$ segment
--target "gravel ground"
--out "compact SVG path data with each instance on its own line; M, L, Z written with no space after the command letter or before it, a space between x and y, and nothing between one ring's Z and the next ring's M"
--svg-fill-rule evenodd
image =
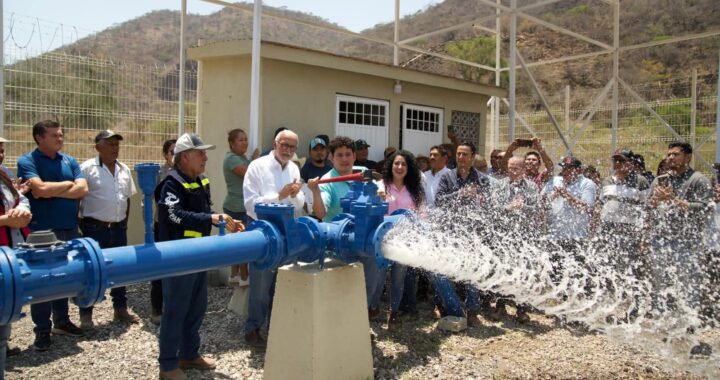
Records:
M437 322L432 318L430 305L422 302L419 318L404 320L402 327L389 331L381 320L371 321L371 327L378 334L373 352L376 379L424 379L549 378L692 378L688 373L663 369L663 359L632 347L611 343L605 336L554 326L552 319L535 314L529 325L519 325L511 318L495 323L483 318L483 326L457 334L443 333L436 329ZM14 324L11 342L23 350L20 355L7 359L6 379L138 379L157 378L157 327L149 321L149 286L142 285L128 288L129 306L143 318L140 324L127 327L112 321L112 308L110 300L95 307L96 329L86 337L76 338L53 336L53 345L50 351L39 353L32 350L32 322L29 315ZM242 320L225 308L233 290L228 287L210 288L208 312L201 333L203 340L202 352L218 360L218 369L212 372L186 371L190 379L261 379L263 375L264 354L250 351L242 339ZM71 306L71 319L78 321L77 307Z

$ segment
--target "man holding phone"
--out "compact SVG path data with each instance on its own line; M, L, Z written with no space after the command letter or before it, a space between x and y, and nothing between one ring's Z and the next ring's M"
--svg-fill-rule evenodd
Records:
M506 172L508 167L508 161L512 158L515 151L519 148L531 148L525 155L526 177L534 182L539 189L543 188L545 184L551 180L553 175L553 161L545 151L539 138L535 136L532 140L528 139L515 139L508 147L503 156L501 156L499 164L502 172ZM545 165L545 169L541 171L541 161Z

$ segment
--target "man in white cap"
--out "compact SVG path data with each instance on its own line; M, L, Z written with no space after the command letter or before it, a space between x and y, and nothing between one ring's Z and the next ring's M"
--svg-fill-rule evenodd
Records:
M137 192L130 169L123 163L118 160L122 136L110 130L105 130L98 133L95 138L95 148L98 153L96 157L89 159L81 164L80 168L88 184L88 195L80 202L80 228L84 236L95 239L102 248L109 248L127 246L127 222L129 214L130 197ZM114 319L127 324L135 324L139 322L139 318L127 310L126 287L117 287L110 290L114 311ZM80 309L80 329L89 330L95 327L92 318L93 306Z
M209 181L203 174L207 160L206 150L215 149L214 145L205 145L196 134L185 133L177 140L174 152L174 167L156 189L155 197L158 207L158 241L164 241L209 236L213 225L223 220L229 233L244 229L242 223L224 214L214 213L211 208ZM206 271L163 279L162 284L164 311L161 318L159 338L159 352L160 378L170 380L187 379L182 369L213 370L216 366L214 360L199 355L200 339L199 331L207 308L207 278Z

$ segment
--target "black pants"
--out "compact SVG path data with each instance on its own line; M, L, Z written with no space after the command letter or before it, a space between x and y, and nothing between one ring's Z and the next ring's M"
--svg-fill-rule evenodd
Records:
M155 280L151 282L151 306L153 314L159 315L162 314L163 308L162 285L162 280ZM154 238L156 242L159 238L159 229L158 224L156 221L154 224Z

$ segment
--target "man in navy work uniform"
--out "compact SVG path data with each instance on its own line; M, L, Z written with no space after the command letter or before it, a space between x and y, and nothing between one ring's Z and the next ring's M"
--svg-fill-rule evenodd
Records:
M49 120L37 122L33 127L33 137L37 145L36 149L20 157L17 163L18 169L17 174L29 190L27 194L33 213L33 218L29 225L30 231L52 230L59 240L66 241L80 237L77 221L78 209L78 201L87 195L88 188L77 161L71 156L60 152L63 146L63 133L59 123ZM68 314L68 299L63 299L30 305L35 335L34 348L39 351L49 350L51 343L50 333L62 335L79 336L84 333L70 321ZM50 322L51 313L53 318Z
M89 159L81 164L81 170L88 184L89 194L81 201L80 210L81 221L80 226L84 236L95 239L102 248L109 248L127 246L127 221L129 213L130 197L137 192L130 169L123 163L118 160L122 136L110 130L103 130L95 138L95 147L98 153L96 157ZM114 311L114 319L127 324L135 324L139 322L139 318L135 315L128 312L127 308L126 287L117 287L110 290ZM80 328L84 330L90 330L95 326L92 318L93 306L80 310Z
M197 135L185 133L177 140L174 152L174 166L156 189L155 197L158 207L158 229L159 241L164 241L209 236L212 226L223 220L226 224L226 229L230 232L244 229L243 224L227 215L214 213L211 208L209 181L203 174L207 160L206 150L216 148L212 145L205 145ZM213 370L216 365L214 360L199 355L200 339L199 332L207 306L207 272L190 274L162 279L164 311L161 317L159 340L159 352L160 378L170 380L187 379L182 369Z

